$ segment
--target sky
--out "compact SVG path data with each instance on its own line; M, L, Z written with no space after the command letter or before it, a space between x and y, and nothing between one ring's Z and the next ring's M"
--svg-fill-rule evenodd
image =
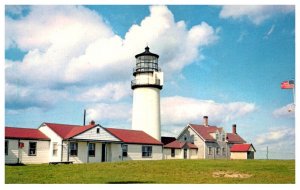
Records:
M280 89L280 82L295 78L295 6L291 5L243 5L239 6L171 5L164 6L140 5L122 5L38 6L34 5L28 6L5 5L5 126L36 128L45 122L83 125L83 111L87 109L87 121L93 120L105 127L110 127L131 129L132 92L130 83L133 79L132 70L135 65L135 55L142 52L148 44L150 51L159 55L159 65L164 73L164 85L161 91L161 124L163 136L177 136L188 123L203 124L202 119L206 114L209 118L209 124L224 128L226 132L231 132L232 123L237 125L237 133L248 142L253 144L257 151L254 157L265 160L267 146L269 150L269 159L295 159L295 111L288 112L293 103L293 91Z

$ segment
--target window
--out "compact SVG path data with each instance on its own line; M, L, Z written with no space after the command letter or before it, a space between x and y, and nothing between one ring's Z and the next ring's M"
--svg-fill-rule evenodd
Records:
M225 134L223 134L222 137L222 141L225 141Z
M57 156L58 148L58 143L57 142L53 142L53 156Z
M151 157L152 155L152 146L142 146L142 157Z
M173 147L171 150L171 157L175 157L175 149Z
M123 157L127 157L128 153L128 145L123 144L122 147L122 155Z
M222 151L223 155L226 155L226 149L224 148L222 148Z
M97 134L101 133L100 132L100 128L97 128L96 131Z
M216 150L216 154L219 155L220 153L220 147L217 147Z
M88 155L92 157L96 156L95 155L95 143L89 143L88 149L89 147Z
M5 140L5 155L8 155L8 142L9 141Z
M208 147L208 154L211 155L212 155L212 147Z
M77 156L78 148L78 143L72 142L70 144L70 155L73 156Z
M31 156L36 156L36 150L37 142L29 142L29 151L28 155Z
M185 134L184 139L184 141L187 141L187 136Z
M219 134L217 132L216 134L216 140L220 139L219 138Z

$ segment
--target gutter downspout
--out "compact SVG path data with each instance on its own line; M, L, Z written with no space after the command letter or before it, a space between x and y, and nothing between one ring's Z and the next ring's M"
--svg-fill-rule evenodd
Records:
M20 143L20 139L18 139L18 153L17 164L20 164L20 146L19 148Z
M89 142L87 140L87 163L89 163Z
M70 143L68 139L67 142L67 148L68 146L67 153L67 161L69 162L70 148Z
M63 141L62 139L61 150L61 162L63 162Z

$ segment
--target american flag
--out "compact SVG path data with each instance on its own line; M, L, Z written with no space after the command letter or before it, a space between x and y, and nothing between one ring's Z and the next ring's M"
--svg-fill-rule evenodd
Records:
M290 81L285 81L281 82L281 89L293 89L294 87L294 80L288 80Z

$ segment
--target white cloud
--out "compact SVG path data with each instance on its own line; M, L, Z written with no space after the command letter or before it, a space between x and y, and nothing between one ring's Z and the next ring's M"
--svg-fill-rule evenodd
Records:
M17 86L21 84L25 87L32 88L64 89L68 86L82 87L84 91L88 91L81 96L92 97L99 99L107 98L109 93L99 98L88 89L98 88L98 92L105 92L100 88L111 83L119 83L128 80L132 73L135 61L134 55L143 51L147 43L148 43L152 51L160 55L159 65L165 70L169 70L166 74L167 79L177 78L176 77L184 67L203 57L200 51L203 47L212 44L218 39L217 30L204 22L187 29L184 21L175 22L174 17L170 10L165 6L150 6L150 15L144 18L141 23L132 25L129 30L123 38L115 34L112 29L108 26L98 14L82 6L32 6L28 15L24 16L19 19L15 20L7 16L5 22L5 34L6 48L16 47L27 52L23 60L14 62L7 59L6 74L6 79L7 83ZM109 92L111 92L116 100L120 98L116 94L116 89ZM97 88L95 84L101 86Z
M77 100L82 101L93 102L97 102L105 100L110 100L119 101L119 100L128 96L131 94L130 86L130 82L128 80L128 82L108 83L101 87L94 87L89 89L85 92L79 95L78 94Z
M254 141L254 145L257 151L256 154L256 158L265 159L267 154L267 146L268 148L268 158L271 159L295 159L295 128L287 127L288 126L283 126L281 127L274 127L268 130L268 132L262 133L256 136Z
M243 102L217 103L211 100L202 100L191 98L175 96L173 97L165 97L161 98L161 109L162 135L168 135L175 136L189 123L202 123L202 117L205 115L209 116L209 123L213 125L217 125L219 123L239 118L254 111L256 109L254 104L250 103ZM88 118L101 122L101 121L110 120L109 124L118 121L121 123L127 123L131 121L132 113L132 104L113 102L109 104L103 103L94 104L90 105L87 111Z
M54 105L59 101L63 100L68 96L67 92L56 90L45 89L37 88L27 88L22 86L18 86L6 83L5 85L5 89L6 109L13 110L18 110L30 108L48 108Z
M277 14L286 14L294 11L295 10L295 6L291 5L287 5L283 6L276 5L272 6L268 5L227 5L223 6L219 16L225 19L229 18L236 19L242 19L246 18L250 20L253 23L257 25L261 24L261 23Z
M103 103L97 103L99 104L90 105L90 106L87 110L87 116L88 120L92 120L99 121L99 123L104 120L113 120L111 121L118 120L122 120L127 121L131 119L131 105L122 103L109 104Z
M25 74L29 70L34 73L33 78L37 78L38 72L43 74L56 72L64 76L54 77L58 80L68 82L77 82L85 79L89 79L91 74L102 73L106 76L113 74L124 72L129 75L134 62L134 55L142 51L147 42L153 50L162 55L162 66L172 70L178 71L198 57L198 48L213 43L217 38L216 34L213 28L204 22L199 25L195 25L189 30L186 29L184 21L176 23L171 12L165 6L154 6L150 7L151 14L143 20L140 25L133 25L127 33L124 40L119 36L113 34L110 28L103 23L100 16L83 7L60 6L56 7L40 6L36 7L34 6L30 14L22 20L13 20L7 17L6 26L6 38L9 43L8 48L15 44L23 50L29 51L22 63L23 67L19 70ZM26 75L24 80L30 77ZM50 67L52 71L48 71Z
M240 117L252 112L256 109L255 104L251 103L241 102L221 103L217 103L211 100L202 100L191 98L177 96L162 98L161 105L162 125L179 125L184 126L189 123L202 123L202 116L209 116L209 120L211 124L217 124L223 122L229 121Z
M292 104L288 104L284 106L273 111L273 116L278 117L293 118L295 117L295 109L294 104L290 103Z
M280 128L273 128L271 129L266 133L261 134L256 137L255 142L257 145L261 145L276 144L281 142L282 141L294 141L295 137L295 129L293 128L286 127L282 127Z

